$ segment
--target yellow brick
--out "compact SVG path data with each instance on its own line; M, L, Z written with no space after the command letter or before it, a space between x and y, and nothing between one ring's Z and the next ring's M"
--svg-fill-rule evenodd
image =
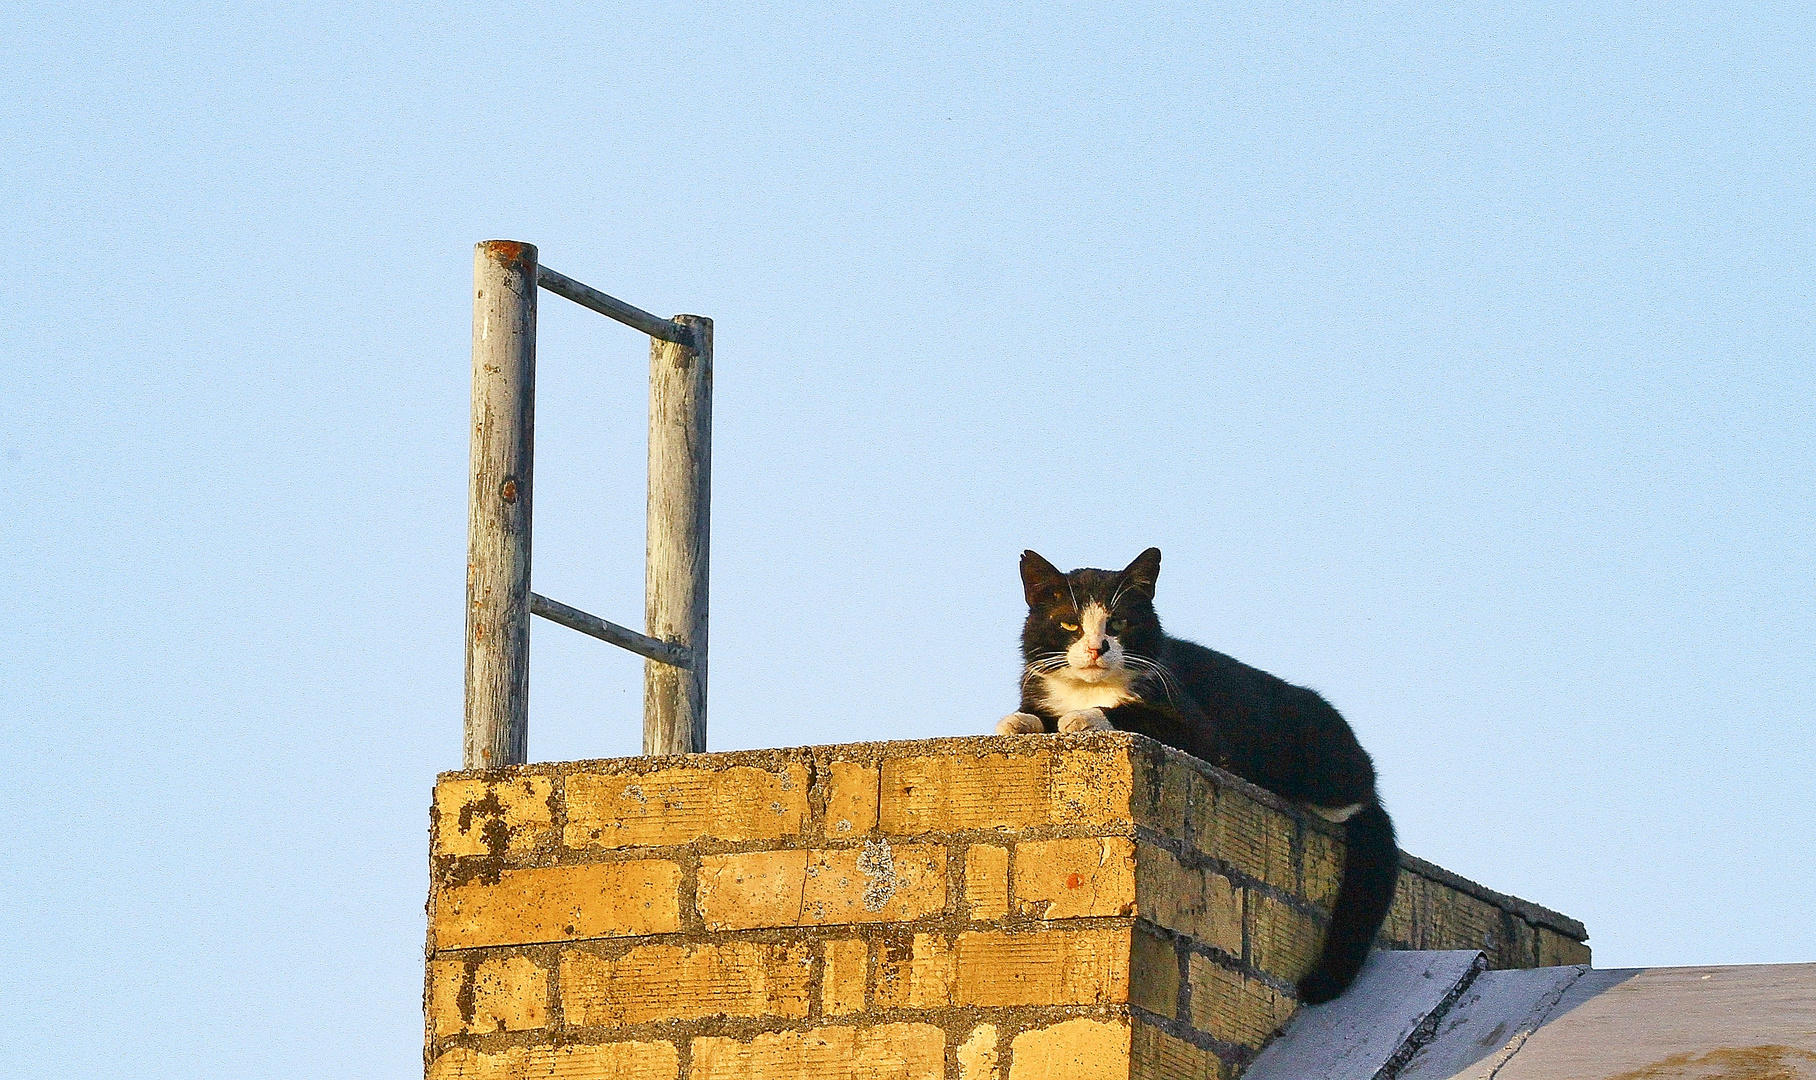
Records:
M1130 1004L1169 1018L1180 1019L1178 1005L1180 982L1178 955L1172 943L1147 933L1137 932L1132 937L1130 985Z
M567 823L562 840L569 848L611 848L684 844L703 838L722 840L775 839L800 835L808 811L805 764L795 762L770 770L741 765L720 770L670 768L639 775L578 773L566 779Z
M1014 899L1020 914L1047 919L1131 915L1135 909L1135 844L1129 837L1103 837L1024 842L1015 846Z
M1423 880L1414 875L1401 872L1392 905L1378 937L1378 944L1403 949L1414 949L1418 947L1415 943L1417 924L1416 911L1417 881Z
M1223 968L1199 955L1189 957L1191 992L1191 1024L1196 1029L1221 1040L1257 1048L1284 1023L1292 1013L1294 1002L1262 982Z
M911 940L887 940L881 943L878 953L874 1008L883 1009L900 1007L935 1008L953 1005L957 953L945 937L917 933Z
M459 1001L461 992L466 983L467 965L461 960L434 960L429 963L429 1021L437 1038L465 1032L466 1024Z
M1214 946L1237 958L1241 956L1243 931L1240 892L1227 878L1213 871L1204 871L1182 865L1170 851L1146 844L1138 844L1136 856L1137 911L1144 920L1190 937L1199 944Z
M1324 930L1313 918L1275 898L1250 890L1246 898L1249 933L1250 964L1288 983L1294 983L1311 969L1322 945Z
M954 1004L989 1006L1122 1004L1129 999L1130 930L1126 925L1105 927L1085 925L1076 928L1040 930L1016 934L991 931L961 933L957 939L957 970L954 994Z
M1009 1080L1127 1080L1130 1075L1130 1030L1126 1019L1102 1020L1080 1018L1018 1033L1012 1041Z
M1197 842L1205 853L1227 862L1238 871L1289 892L1297 888L1291 849L1298 822L1288 816L1264 805L1235 790L1224 788L1218 790L1214 803L1198 809L1199 818L1194 825Z
M1301 877L1300 895L1329 912L1334 906L1336 896L1341 883L1344 854L1344 846L1342 842L1312 827L1303 829L1303 861Z
M630 936L672 932L679 929L678 899L679 867L665 860L642 860L630 862L506 870L495 884L477 881L440 890L434 899L433 929L436 949L522 944L595 937Z
M828 764L827 804L825 822L826 835L833 838L854 837L868 832L876 827L879 801L879 770L877 766L857 762L833 761Z
M805 919L803 908L807 868L815 853L804 850L704 856L697 886L696 905L707 926L712 929L800 925Z
M790 1031L760 1034L747 1044L734 1038L704 1037L693 1039L690 1080L940 1080L944 1075L944 1031L926 1024L888 1024L869 1028L825 1027L803 1032Z
M882 764L880 822L884 833L905 835L972 830L1018 830L1049 824L1130 823L1131 764L1125 747L1106 751L1080 747L1060 751L1042 750L1030 755L939 756L887 759Z
M1052 753L1048 751L1026 756L988 755L976 758L944 756L887 759L882 764L880 820L883 833L895 835L913 835L932 831L947 832L971 829L1020 829L1046 824L1050 817Z
M1053 803L1052 822L1056 824L1080 823L1132 825L1133 762L1126 746L1108 750L1078 748L1067 750L1058 756L1053 781Z
M892 845L886 840L875 840L858 848L805 851L770 851L707 856L702 859L697 895L698 908L709 929L740 929L913 920L944 910L946 849L930 845Z
M1189 807L1195 803L1194 795L1201 797L1208 795L1208 785L1195 770L1162 760L1157 762L1139 764L1134 768L1132 800L1138 822L1174 840L1188 841Z
M1538 962L1537 929L1517 916L1508 921L1513 935L1511 939L1503 943L1501 949L1489 958L1489 967L1497 969L1534 967Z
M959 1080L1001 1080L998 1047L998 1030L994 1024L980 1024L971 1031L957 1048L958 1074Z
M1481 949L1495 954L1503 943L1505 928L1501 910L1495 906L1441 884L1420 878L1421 893L1419 936L1421 949Z
M822 985L822 1013L829 1016L850 1014L863 1011L865 1007L865 990L868 962L868 943L860 938L828 941L825 946L825 958Z
M526 1030L546 1027L548 971L525 956L493 957L471 967L462 960L436 960L431 965L431 1015L438 1038L454 1034Z
M515 856L526 854L546 845L553 834L553 817L550 801L553 780L545 776L523 776L502 780L467 778L441 781L433 794L436 824L433 854L464 856L472 855Z
M713 1016L802 1018L808 1014L811 944L804 942L781 944L730 942L678 946L640 945L617 957L604 958L582 950L567 950L561 958L561 996L565 1022L572 1026L610 1026Z
M1131 1042L1131 1080L1223 1080L1224 1064L1215 1054L1174 1037L1151 1025L1136 1020L1133 1024Z
M513 1047L497 1053L483 1053L465 1048L452 1049L437 1057L428 1071L428 1080L546 1080L555 1076L565 1080L676 1080L679 1070L678 1052L673 1044L665 1041L634 1041L591 1045Z
M1591 964L1591 951L1589 946L1544 927L1537 927L1539 958L1539 965L1545 967L1566 965Z
M974 920L995 920L1004 917L1008 911L1008 848L974 843L966 851L966 866L965 895L970 918Z

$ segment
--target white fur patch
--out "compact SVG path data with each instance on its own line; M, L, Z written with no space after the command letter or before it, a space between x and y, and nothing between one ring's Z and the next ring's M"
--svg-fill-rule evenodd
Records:
M1064 673L1042 676L1043 689L1042 702L1054 713L1062 715L1094 708L1109 708L1135 699L1135 695L1129 691L1127 676L1119 680L1100 682L1082 682L1064 677Z
M1107 634L1108 612L1102 604L1092 601L1081 610L1079 636L1068 648L1066 653L1069 669L1075 678L1090 682L1101 681L1109 672L1121 670L1123 653L1117 640Z
M1308 807L1312 812L1325 819L1334 823L1343 823L1363 809L1365 804L1357 803L1351 805L1336 807L1327 807L1312 805Z

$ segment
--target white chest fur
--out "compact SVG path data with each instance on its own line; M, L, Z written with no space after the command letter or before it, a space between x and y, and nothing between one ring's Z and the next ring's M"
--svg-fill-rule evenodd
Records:
M1042 676L1044 705L1058 715L1091 708L1108 708L1134 699L1134 695L1124 686L1113 683L1087 683L1059 677Z

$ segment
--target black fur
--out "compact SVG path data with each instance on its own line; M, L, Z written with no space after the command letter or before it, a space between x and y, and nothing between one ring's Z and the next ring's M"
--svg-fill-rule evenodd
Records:
M1294 685L1216 651L1165 634L1152 605L1161 552L1150 547L1121 572L1084 568L1063 574L1032 550L1022 553L1021 569L1029 611L1022 638L1024 661L1021 712L1038 717L1046 731L1057 731L1063 714L1050 703L1048 675L1040 669L1082 637L1080 614L1092 602L1103 604L1121 632L1110 634L1127 657L1129 699L1102 709L1104 717L1116 728L1140 733L1219 766L1295 802L1324 807L1364 806L1346 822L1346 859L1332 921L1320 958L1298 985L1300 1000L1316 1004L1339 996L1355 978L1390 907L1398 877L1399 857L1391 821L1378 799L1373 763L1342 716L1315 691Z

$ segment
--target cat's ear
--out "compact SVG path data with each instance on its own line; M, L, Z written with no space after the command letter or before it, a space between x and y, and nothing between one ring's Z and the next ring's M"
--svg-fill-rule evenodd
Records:
M1031 609L1052 601L1063 599L1068 595L1064 575L1047 560L1032 550L1024 550L1020 560L1020 570L1027 602Z
M1125 569L1122 574L1124 584L1135 588L1152 599L1154 595L1161 559L1161 551L1155 547L1150 547L1135 558Z

